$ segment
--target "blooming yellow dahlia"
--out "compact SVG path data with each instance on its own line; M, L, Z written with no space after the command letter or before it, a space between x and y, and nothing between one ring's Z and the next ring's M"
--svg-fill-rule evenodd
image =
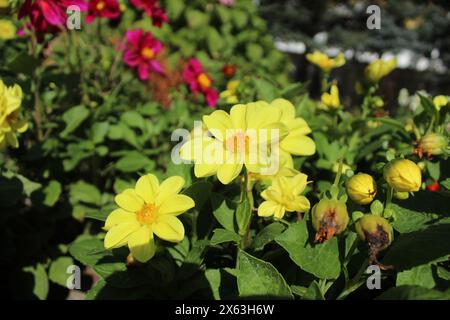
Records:
M156 176L148 174L139 178L134 188L127 189L115 197L115 201L119 208L110 213L105 222L104 229L108 231L103 242L106 249L116 248L128 245L132 255L138 262L146 262L154 256L155 252L154 234L161 239L171 242L180 242L184 237L185 230L183 225L177 216L194 207L195 203L191 198L185 195L178 194L184 185L184 179L179 176L173 176L165 180L160 184Z
M281 176L277 177L273 180L272 185L262 192L261 195L264 200L258 208L258 215L264 217L274 216L276 219L282 219L286 212L304 212L310 209L310 201L305 197L300 195L306 187L307 183L307 175L300 173L293 176Z
M16 149L19 145L16 135L17 131L19 133L26 131L28 127L28 123L20 118L20 112L19 110L21 106L23 95L21 87L16 84L13 86L8 87L0 79L0 148L3 148L9 145Z
M274 158L279 159L279 153L275 152L280 142L287 133L287 127L280 121L282 110L263 101L244 104L239 104L232 107L229 114L222 110L215 111L210 115L203 116L203 124L207 128L209 135L195 135L181 147L180 155L182 159L195 161L194 173L198 177L204 177L216 174L220 182L227 185L234 180L241 172L244 167L251 173L272 174L279 170L279 165L274 172L270 170Z
M312 53L307 54L306 57L308 61L316 65L324 71L328 72L335 68L336 68L340 67L344 65L346 61L343 53L340 53L337 57L333 58L328 57L328 55L317 50Z

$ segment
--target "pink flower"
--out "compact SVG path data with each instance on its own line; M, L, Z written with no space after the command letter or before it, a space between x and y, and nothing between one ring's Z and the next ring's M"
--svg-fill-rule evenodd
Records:
M140 80L147 80L149 76L149 72L151 71L159 73L164 73L163 69L159 62L155 59L156 55L160 52L163 46L162 46L161 42L154 38L150 32L145 32L141 29L138 29L126 32L127 44L124 55L124 62L130 67L136 69Z
M117 0L90 0L88 6L88 14L86 18L86 23L90 23L97 17L99 17L111 19L115 19L119 17L121 13L119 4Z
M191 91L196 94L201 93L204 95L207 105L211 107L216 107L219 96L218 93L212 86L213 81L209 75L205 73L202 66L198 60L192 57L185 66L183 72L183 78L188 85Z
M30 27L41 37L45 32L56 33L66 27L67 16L66 12L68 7L73 6L77 6L81 12L87 9L86 3L82 0L25 0L25 2L20 9L18 17L20 19L26 16L30 18Z
M158 26L156 27L161 27L162 23L168 23L169 21L165 11L159 5L157 0L131 0L131 4L138 9L144 10L149 17L152 18L153 25Z
M227 6L233 6L235 4L235 0L219 0L220 4Z

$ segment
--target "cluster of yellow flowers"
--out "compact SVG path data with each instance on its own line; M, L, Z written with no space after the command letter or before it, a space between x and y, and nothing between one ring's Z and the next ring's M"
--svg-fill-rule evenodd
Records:
M23 95L21 87L16 84L9 87L4 84L2 80L0 80L0 148L6 148L8 145L14 148L18 148L19 144L15 133L21 133L26 131L28 127L28 123L25 120L21 119L19 110L21 106Z

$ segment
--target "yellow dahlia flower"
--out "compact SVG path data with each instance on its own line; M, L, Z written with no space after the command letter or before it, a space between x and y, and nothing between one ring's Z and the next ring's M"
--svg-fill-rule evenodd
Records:
M340 107L341 103L340 104L339 90L337 86L333 84L330 89L330 93L326 92L323 93L321 97L321 101L323 105L324 105L329 109L337 109Z
M312 63L316 65L324 71L328 72L333 69L336 68L340 67L344 65L346 61L343 53L341 53L337 56L335 58L331 58L326 55L326 54L316 50L311 55L311 53L306 55L307 60Z
M365 72L365 76L367 80L373 83L377 83L384 77L394 70L396 66L397 62L395 58L391 58L393 59L387 60L378 59L372 62L366 67Z
M216 174L220 182L227 185L234 180L241 172L244 166L249 173L273 174L272 169L278 171L279 167L271 168L275 157L279 160L279 156L274 149L282 138L287 134L287 128L280 122L281 110L262 101L252 103L235 105L231 108L230 113L220 110L215 111L210 115L203 116L203 122L211 136L200 136L196 135L182 146L180 152L180 157L185 160L195 160L194 174L198 177L204 177Z
M154 234L161 239L171 242L180 242L184 237L185 230L183 225L177 216L194 207L195 203L189 196L179 194L185 182L181 176L173 176L165 180L160 184L156 176L148 174L139 178L134 188L127 189L115 197L115 202L120 208L111 212L105 222L104 229L108 231L103 242L106 249L116 248L128 245L132 255L138 262L146 262L154 256L155 252Z
M16 30L16 26L10 21L1 19L0 22L0 39L3 40L9 40L15 38L17 29Z
M20 114L19 110L22 102L23 95L21 87L16 84L13 86L8 87L0 79L0 148L3 148L9 145L14 148L18 148L19 144L16 136L16 132L21 133L26 131L28 127L28 123L20 118Z
M258 215L264 217L274 216L275 218L279 219L283 218L286 212L304 212L310 209L310 201L305 197L300 195L306 187L307 183L307 175L299 173L294 176L283 176L275 178L271 186L262 192L261 195L264 200L258 208Z

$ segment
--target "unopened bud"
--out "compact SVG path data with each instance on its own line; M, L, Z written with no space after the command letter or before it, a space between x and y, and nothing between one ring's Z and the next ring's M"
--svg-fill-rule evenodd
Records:
M415 192L419 190L421 185L422 181L421 171L418 165L411 161L407 159L397 159L399 160L394 160L387 164L384 169L384 178L392 188L397 191L402 192Z
M377 191L376 184L374 180L370 175L363 173L358 173L350 178L347 183L346 186L347 193L352 200L356 203L365 205L373 201Z

